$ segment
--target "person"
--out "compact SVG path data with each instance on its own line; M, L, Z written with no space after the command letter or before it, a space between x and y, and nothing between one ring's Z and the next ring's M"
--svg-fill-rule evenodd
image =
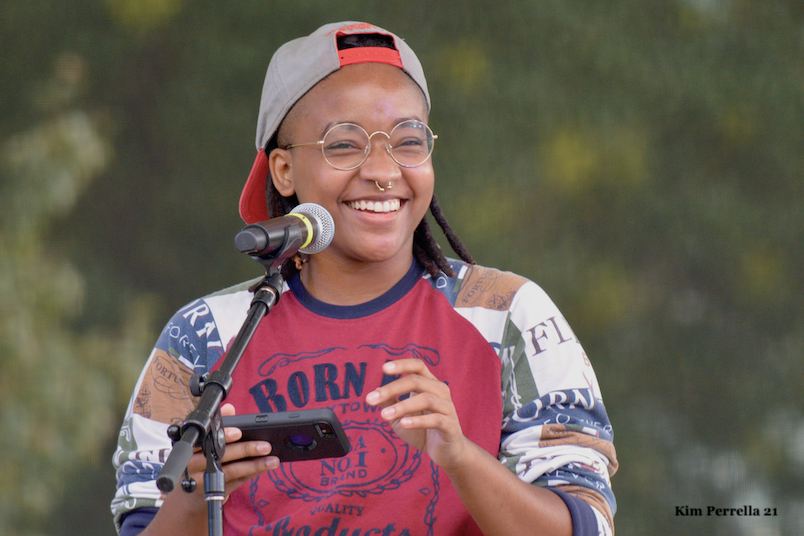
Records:
M618 467L611 428L592 366L570 326L544 291L524 277L477 265L449 226L434 195L433 148L437 137L427 125L431 103L422 67L412 49L395 34L366 22L331 23L280 47L270 62L263 89L257 129L257 158L241 195L240 214L248 224L283 216L299 203L317 203L332 214L335 232L331 245L319 253L296 256L285 263L282 298L260 323L235 372L221 413L225 415L332 408L342 423L352 447L345 457L280 464L265 441L239 441L241 430L226 428L224 525L226 534L367 536L378 535L612 534L616 505L609 479ZM190 375L215 369L241 325L252 299L253 280L189 303L174 315L162 332L134 390L114 457L119 485L112 506L119 535L204 534L208 527L203 491L160 493L154 482L172 446L165 432L170 424L181 423L196 403L188 390ZM427 215L429 210L460 259L446 257L433 237ZM188 464L189 475L203 483L204 454L196 452Z

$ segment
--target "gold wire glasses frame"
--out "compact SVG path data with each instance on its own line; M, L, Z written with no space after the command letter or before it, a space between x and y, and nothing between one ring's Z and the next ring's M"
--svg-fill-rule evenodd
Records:
M358 125L351 123L342 123L332 126L320 141L288 145L283 149L291 149L302 146L320 145L325 160L335 169L346 171L356 169L366 161L371 151L372 145L371 140L375 134L382 134L386 136L385 148L396 163L404 167L415 167L424 163L431 156L436 137L427 124L417 120L405 120L396 125L389 134L383 131L377 131L369 135L367 131Z

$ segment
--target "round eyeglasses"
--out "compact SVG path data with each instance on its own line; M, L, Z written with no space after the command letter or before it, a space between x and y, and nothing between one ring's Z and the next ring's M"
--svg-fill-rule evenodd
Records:
M404 167L415 167L424 163L432 154L435 139L437 139L428 125L418 120L405 120L398 124L388 133L377 131L369 135L365 129L353 123L343 123L335 125L326 132L321 141L288 145L284 149L291 149L302 146L319 145L326 161L336 169L346 171L356 169L366 161L372 149L371 139L375 134L384 134L388 139L385 143L385 148L396 163Z

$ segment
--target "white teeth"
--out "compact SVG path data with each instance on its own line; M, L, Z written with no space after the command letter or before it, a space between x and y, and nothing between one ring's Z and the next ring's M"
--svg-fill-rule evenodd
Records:
M358 210L379 213L395 212L399 210L402 202L398 199L394 199L392 200L380 202L362 200L349 202L348 205L352 208Z

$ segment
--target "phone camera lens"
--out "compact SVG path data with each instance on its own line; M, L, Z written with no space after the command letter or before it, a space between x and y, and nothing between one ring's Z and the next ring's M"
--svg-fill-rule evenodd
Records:
M301 451L308 451L312 450L318 445L312 436L301 433L293 434L286 438L286 443L290 448Z

